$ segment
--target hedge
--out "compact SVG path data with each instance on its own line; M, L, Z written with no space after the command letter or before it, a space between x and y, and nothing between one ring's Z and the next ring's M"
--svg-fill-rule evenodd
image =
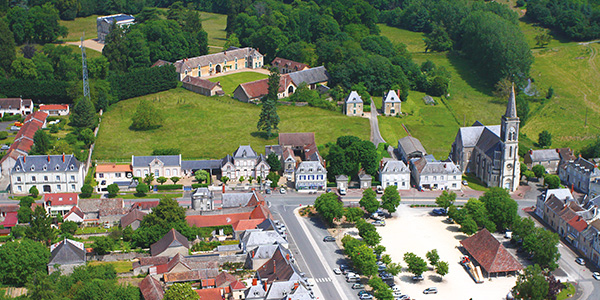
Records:
M122 100L145 95L154 93L170 89L177 87L178 81L178 76L173 65L165 65L158 67L142 68L134 70L128 73L122 74L112 74L109 79L113 95L119 100Z
M156 189L159 190L175 190L182 189L183 185L181 184L170 184L166 185L155 185Z
M31 99L35 102L40 102L45 104L54 103L64 103L68 104L73 103L74 99L72 93L67 92L73 88L76 82L62 81L29 80L11 79L0 79L0 90L3 95L7 97L11 97Z
M202 184L196 183L197 184L192 184L192 188L194 189L198 188L207 187L209 186L209 184L203 183Z

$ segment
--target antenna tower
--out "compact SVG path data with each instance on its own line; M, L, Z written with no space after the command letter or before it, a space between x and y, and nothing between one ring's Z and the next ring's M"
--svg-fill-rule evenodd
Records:
M90 99L89 84L88 79L87 62L85 48L83 45L84 37L85 32L81 38L81 45L80 45L82 56L82 60L83 90L83 95L89 99Z

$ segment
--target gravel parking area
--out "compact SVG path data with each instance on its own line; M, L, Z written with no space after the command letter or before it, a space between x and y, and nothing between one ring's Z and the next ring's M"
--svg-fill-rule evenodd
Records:
M459 242L467 237L467 236L458 231L459 226L454 224L450 225L444 221L446 217L430 216L431 208L412 208L402 203L393 217L386 220L387 226L376 228L382 237L381 244L386 247L388 253L394 262L400 262L404 269L395 279L396 284L400 286L402 294L407 294L413 299L480 299L484 300L505 299L506 295L515 284L516 276L487 279L482 284L476 284L467 272L459 263L462 255L458 248ZM406 271L406 264L403 260L404 253L412 252L426 260L425 254L431 249L437 249L441 260L449 262L449 273L443 279L431 269L423 274L424 280L420 282L414 282L410 273ZM438 287L438 294L423 294L423 290L429 287Z

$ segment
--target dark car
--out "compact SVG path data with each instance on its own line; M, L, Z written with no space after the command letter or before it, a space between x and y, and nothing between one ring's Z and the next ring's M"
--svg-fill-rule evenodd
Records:
M416 275L418 276L413 276L412 279L414 281L420 281L424 280L424 279L422 275Z
M445 209L441 208L437 208L432 210L432 214L438 216L443 216L447 214L445 213L447 213Z
M356 284L353 284L351 288L354 289L363 289L364 287L364 285L359 283L354 283Z
M337 240L334 237L330 236L325 236L323 239L324 242L334 242Z

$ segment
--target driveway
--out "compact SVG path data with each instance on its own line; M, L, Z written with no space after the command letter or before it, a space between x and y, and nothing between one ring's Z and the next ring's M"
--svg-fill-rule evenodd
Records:
M375 145L376 148L380 143L386 143L384 139L382 138L378 125L378 117L377 119L378 114L377 109L371 97L371 113L369 117L370 121L371 133L371 140Z

